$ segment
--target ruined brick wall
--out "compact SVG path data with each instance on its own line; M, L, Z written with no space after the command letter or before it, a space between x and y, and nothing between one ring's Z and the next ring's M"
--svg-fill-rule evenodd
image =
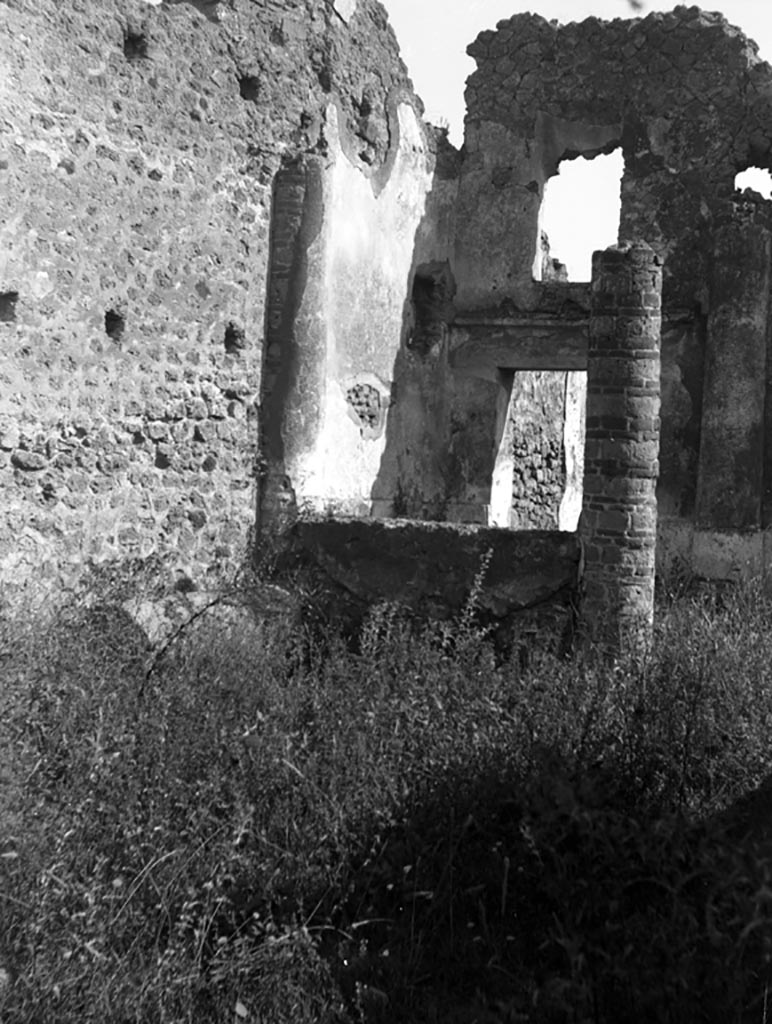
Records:
M324 111L331 101L338 103L343 142L362 174L376 174L388 163L390 136L387 108L400 95L416 105L384 11L374 0L336 6L327 0L159 0L8 0L0 6L0 347L0 578L17 582L34 569L36 578L65 579L89 560L160 553L194 576L207 566L236 564L243 555L254 518L254 479L273 179L280 167L306 151L324 155Z
M682 7L642 18L604 22L596 18L563 26L532 15L517 15L482 33L469 48L478 68L468 81L465 159L460 182L454 267L459 283L458 305L462 312L499 310L509 305L522 314L539 310L544 283L534 279L534 258L543 263L538 219L546 182L562 160L582 155L590 158L621 146L625 160L619 240L645 239L663 261L662 426L658 496L662 522L701 523L707 528L756 529L767 525L760 508L763 450L770 421L769 396L759 395L760 367L768 365L760 328L751 360L732 356L730 337L750 317L764 317L765 299L753 310L739 292L728 300L722 295L727 255L720 245L721 225L736 216L737 195L733 199L735 174L749 166L772 167L772 68L759 59L756 45L719 15ZM707 487L699 478L708 468L700 450L703 427L713 432L715 445L729 444L726 457L742 468L737 486L753 497L753 525L736 510L719 518L701 510L709 492L720 493L719 475L712 471ZM744 429L717 429L718 422L736 422L729 393L754 395L743 414ZM731 331L713 313L714 305L734 309ZM714 388L708 377L719 362L724 371ZM727 350L717 364L710 353L718 344Z
M494 189L530 189L538 207L544 180L556 172L559 160L582 153L590 155L621 145L625 160L620 238L646 238L664 260L664 304L690 307L704 296L715 207L733 194L735 173L751 165L767 166L771 159L772 69L758 57L756 44L728 24L722 15L703 12L696 7L679 7L669 13L653 13L646 18L605 22L595 18L563 26L536 16L518 15L479 35L468 50L479 66L467 84L467 145L474 152L485 140L474 125L498 126L502 135L531 140L538 156L533 179L522 181L502 146Z

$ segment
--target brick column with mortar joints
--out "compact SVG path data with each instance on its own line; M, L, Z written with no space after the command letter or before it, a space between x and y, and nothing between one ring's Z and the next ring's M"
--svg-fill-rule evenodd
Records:
M662 264L656 253L644 242L613 247L593 255L589 337L583 505L580 526L584 562L581 610L582 629L586 638L608 652L644 651L652 641L657 515L656 492L660 422L660 347Z

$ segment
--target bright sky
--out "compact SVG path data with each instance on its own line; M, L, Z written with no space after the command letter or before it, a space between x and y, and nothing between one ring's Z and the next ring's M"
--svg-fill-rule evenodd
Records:
M607 19L637 16L625 0L519 0L382 0L388 12L415 87L425 104L427 121L450 125L450 139L458 146L463 141L464 85L476 64L465 52L466 46L484 29L495 28L496 22L526 10L565 23L595 16ZM543 207L543 225L550 238L553 254L568 264L571 280L589 280L589 252L615 243L619 212L619 182L622 160L611 155L604 166L581 158L562 165L561 174L548 184ZM772 0L704 0L705 10L718 10L759 44L761 56L772 63ZM676 4L659 0L643 0L640 17L657 10L670 11ZM572 184L582 197L579 203L569 184L577 175L582 179ZM589 246L576 244L576 240L592 238ZM762 191L767 183L757 181L751 185Z

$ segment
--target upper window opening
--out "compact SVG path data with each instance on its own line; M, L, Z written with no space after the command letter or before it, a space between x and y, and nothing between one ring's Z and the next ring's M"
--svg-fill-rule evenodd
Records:
M769 170L756 167L750 167L745 170L737 174L735 180L735 188L740 191L750 189L760 194L764 199L768 199L772 198L772 175Z
M621 212L621 185L625 162L620 147L611 153L588 159L583 157L564 160L559 165L558 174L549 179L545 185L540 217L540 224L534 273L535 279L543 279L542 266L548 262L553 265L556 260L565 265L569 281L591 281L592 252L617 244ZM541 235L546 233L549 243L549 253L545 252Z

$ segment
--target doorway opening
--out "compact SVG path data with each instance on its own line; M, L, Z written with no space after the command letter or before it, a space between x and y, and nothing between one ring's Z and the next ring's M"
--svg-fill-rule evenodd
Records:
M489 525L520 530L556 529L571 532L576 531L582 504L586 389L587 371L535 370L500 371L495 438L495 457L490 496Z

